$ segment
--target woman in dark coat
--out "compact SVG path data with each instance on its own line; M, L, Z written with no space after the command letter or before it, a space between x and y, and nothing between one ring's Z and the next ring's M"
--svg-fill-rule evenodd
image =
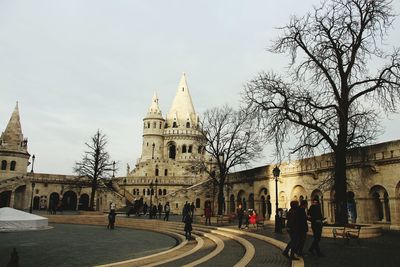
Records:
M185 217L184 221L185 225L184 227L185 235L185 236L187 240L191 240L192 223L192 218L189 213Z

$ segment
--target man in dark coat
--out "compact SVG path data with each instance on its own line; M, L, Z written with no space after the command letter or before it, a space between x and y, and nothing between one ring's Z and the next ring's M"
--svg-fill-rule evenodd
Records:
M242 204L239 204L237 210L238 224L238 228L240 229L242 228L242 224L244 213L244 211L242 207Z
M311 226L313 233L313 241L311 246L309 249L310 254L314 255L314 250L319 257L324 256L321 252L319 247L319 243L321 239L323 223L324 218L323 217L321 211L321 209L318 198L314 198L308 212L311 222Z
M306 238L308 230L307 213L307 209L308 205L307 200L303 200L300 202L300 206L298 214L299 228L299 238L297 255L299 256L303 256L303 251L304 245L306 241Z
M300 226L298 213L300 212L300 208L298 206L298 201L291 201L290 204L291 209L289 211L286 216L287 220L287 222L286 226L290 237L290 240L286 247L282 253L285 256L291 259L292 260L300 260L296 257L295 256L295 251L296 253L298 248L299 232ZM289 249L290 251L290 257L289 254Z
M187 214L185 218L184 219L185 227L184 225L185 236L187 240L191 240L192 223L192 216L191 218L190 214Z

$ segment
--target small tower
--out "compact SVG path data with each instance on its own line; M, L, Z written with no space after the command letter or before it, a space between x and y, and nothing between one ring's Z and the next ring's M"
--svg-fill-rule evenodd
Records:
M28 160L30 156L27 150L27 139L24 139L23 137L20 120L19 112L18 103L17 103L5 130L0 137L0 179L2 179L19 176L25 175L27 171Z
M141 161L152 159L163 159L163 134L165 121L163 117L158 103L159 99L155 92L151 104L146 117L143 120L144 124L143 133L143 141Z

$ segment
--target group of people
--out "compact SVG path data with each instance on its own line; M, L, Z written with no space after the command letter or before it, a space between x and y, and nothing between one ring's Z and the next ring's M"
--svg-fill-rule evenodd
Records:
M249 225L249 224L254 225L256 225L257 221L257 213L255 209L251 209L247 210L243 208L242 204L239 204L236 212L238 220L238 228L241 229L247 229Z
M170 209L169 201L164 206L160 203L157 204L159 205L152 205L154 204L148 205L145 201L144 203L142 198L138 200L135 200L132 206L128 208L127 215L129 218L130 214L134 214L137 216L145 215L149 214L151 219L152 218L157 218L157 213L158 215L158 219L161 219L163 211L164 213L164 217L162 218L166 221L170 220L169 219Z
M324 220L318 198L314 198L309 210L307 200L301 200L299 205L298 200L290 202L290 209L286 216L287 221L286 225L290 238L290 240L283 252L283 255L293 260L298 260L296 256L303 256L303 250L306 240L308 229L308 221L311 221L311 226L313 233L313 241L308 251L311 255L315 255L315 253L319 256L323 256L319 247L319 243L321 238L323 222Z

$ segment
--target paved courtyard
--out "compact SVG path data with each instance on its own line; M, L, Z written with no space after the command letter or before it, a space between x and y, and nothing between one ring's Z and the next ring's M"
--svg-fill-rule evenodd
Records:
M159 233L123 228L117 228L113 230L108 230L104 227L96 226L79 225L57 224L51 224L54 228L49 230L6 233L0 233L0 266L6 266L10 258L10 254L13 248L17 248L20 266L26 267L43 266L90 266L134 258L152 254L164 250L168 249L176 245L176 239Z

